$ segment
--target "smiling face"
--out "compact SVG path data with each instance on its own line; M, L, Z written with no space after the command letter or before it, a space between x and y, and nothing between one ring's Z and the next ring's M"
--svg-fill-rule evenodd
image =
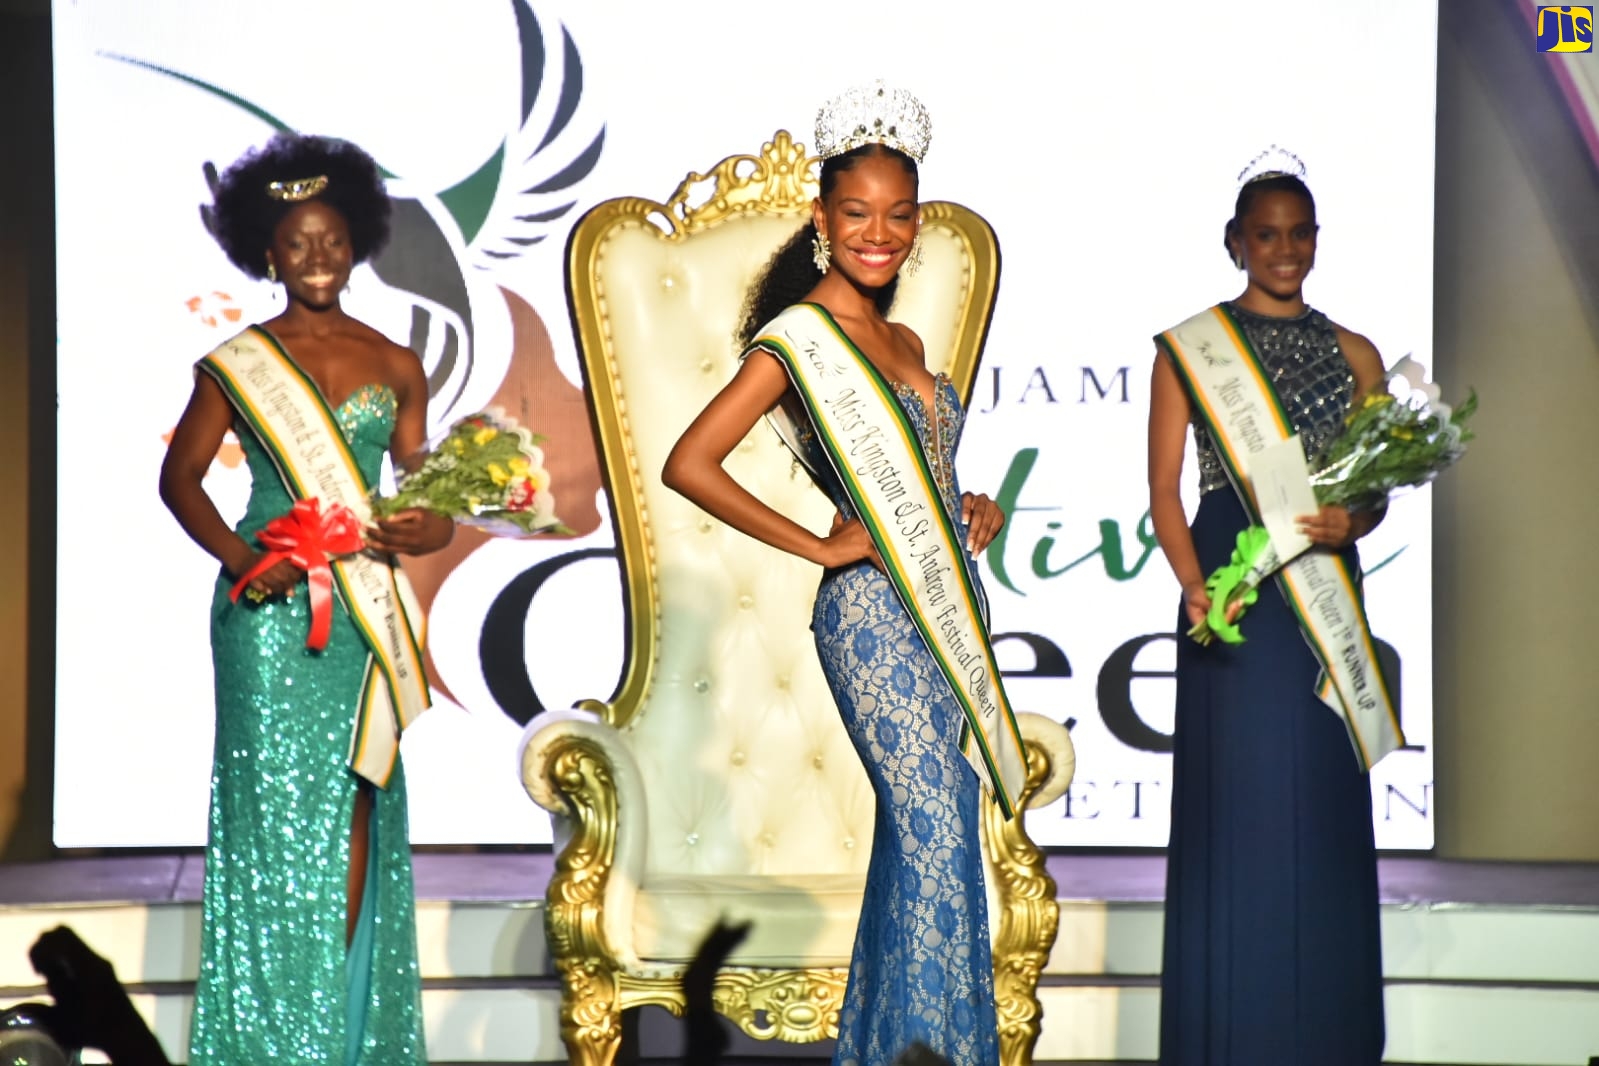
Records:
M310 200L293 207L277 225L267 256L290 297L314 309L320 310L336 306L341 292L348 283L354 260L348 224L336 209L318 200Z
M831 270L842 274L859 289L879 289L891 283L908 255L919 228L916 179L903 162L886 152L862 157L849 169L840 173L831 191L813 204L813 218L818 230L831 244Z
M1277 301L1298 300L1304 280L1314 265L1318 231L1312 204L1303 196L1288 190L1269 190L1255 196L1235 227L1229 245L1236 256L1241 256L1248 280L1248 288Z

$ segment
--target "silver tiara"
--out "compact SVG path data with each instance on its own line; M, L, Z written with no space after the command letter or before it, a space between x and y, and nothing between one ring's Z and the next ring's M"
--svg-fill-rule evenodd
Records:
M1306 171L1303 161L1293 153L1274 144L1253 158L1237 176L1240 187L1257 181L1280 177L1304 178Z
M824 160L868 144L881 144L906 154L919 164L923 161L930 143L931 125L928 113L919 100L905 90L889 89L881 80L872 85L853 88L829 101L818 111L815 138L817 152Z

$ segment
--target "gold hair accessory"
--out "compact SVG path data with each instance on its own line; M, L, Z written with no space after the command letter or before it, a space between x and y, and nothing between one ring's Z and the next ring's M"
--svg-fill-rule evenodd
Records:
M328 179L324 174L305 178L272 182L267 185L267 194L274 199L287 202L301 202L317 196L327 188L329 183Z
M882 144L908 155L920 165L930 144L931 124L927 110L916 97L904 90L887 88L882 81L870 86L853 88L827 102L819 111L816 122L815 138L818 155L825 160L871 143Z

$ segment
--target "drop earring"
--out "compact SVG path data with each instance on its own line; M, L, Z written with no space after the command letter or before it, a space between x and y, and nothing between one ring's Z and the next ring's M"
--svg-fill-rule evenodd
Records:
M913 240L908 256L902 266L902 272L907 275L915 275L923 264L923 245L919 231Z
M272 283L276 283L278 279L274 264L270 260L267 265L267 280Z
M824 274L829 270L831 255L830 244L827 237L818 231L813 240L813 262L819 272Z

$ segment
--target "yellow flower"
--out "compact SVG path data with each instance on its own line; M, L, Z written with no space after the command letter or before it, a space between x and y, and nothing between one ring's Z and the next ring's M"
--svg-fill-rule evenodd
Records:
M495 472L496 467L493 463L489 468L490 473L497 485L503 485L512 480L527 481L534 492L548 490L550 482L550 474L542 468L533 466L525 456L519 456L509 460L510 477L503 481Z
M481 504L481 498L474 496L469 496L467 499L468 508L471 513L475 514L480 510Z
M450 441L451 449L458 455L464 455L466 450L466 444L461 438L455 438Z
M493 439L498 435L498 431L491 427L485 427L478 430L473 436L473 442L480 447Z
M498 463L488 463L486 470L494 484L498 486L504 486L512 480L511 476L503 466ZM512 464L514 470L515 461L513 459Z

